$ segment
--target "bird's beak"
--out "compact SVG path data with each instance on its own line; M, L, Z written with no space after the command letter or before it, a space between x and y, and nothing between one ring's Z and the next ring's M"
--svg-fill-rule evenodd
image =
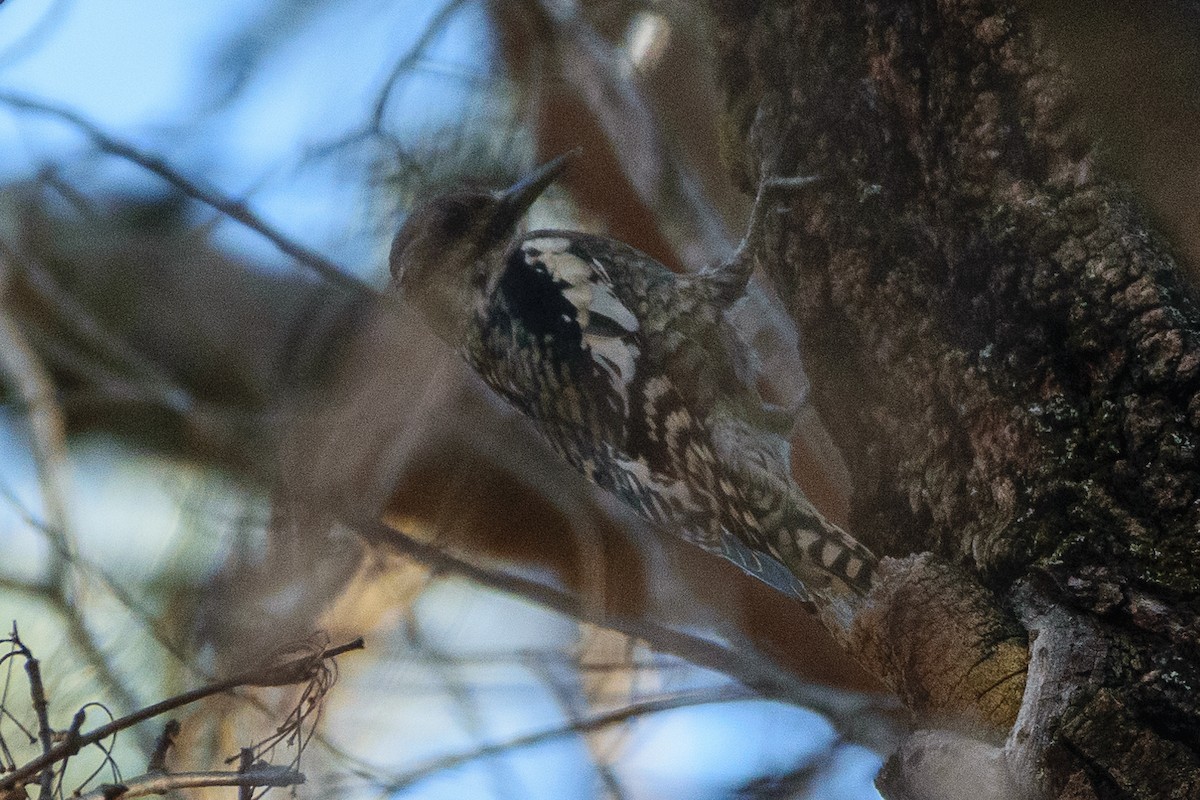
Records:
M549 161L510 187L499 193L499 206L489 228L495 236L500 237L507 235L524 215L536 200L565 170L572 160L581 153L581 148L575 148Z

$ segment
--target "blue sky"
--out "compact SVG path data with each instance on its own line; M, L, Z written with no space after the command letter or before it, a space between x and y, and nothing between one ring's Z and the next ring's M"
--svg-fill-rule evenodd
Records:
M367 198L362 194L362 164L305 158L315 149L337 140L359 127L394 59L414 41L440 5L422 1L351 0L298 18L297 29L255 69L232 104L214 109L217 91L210 75L220 48L242 24L276 5L268 0L208 0L202 3L175 3L150 0L11 0L0 6L0 87L51 100L80 112L107 130L167 159L184 174L246 201L274 226L356 272L371 274L377 250L363 250ZM468 2L430 49L428 59L434 67L401 86L394 96L388 128L407 135L451 122L470 97L461 74L485 74L488 40L480 8ZM79 151L84 141L68 127L31 116L0 114L0 147L14 155L0 165L0 177L31 176L43 165ZM220 235L267 263L283 263L273 249L245 231L226 225ZM20 42L57 6L54 25L27 56L5 66L4 54ZM144 174L111 163L98 179L111 180L111 170L122 170L125 179L153 187Z

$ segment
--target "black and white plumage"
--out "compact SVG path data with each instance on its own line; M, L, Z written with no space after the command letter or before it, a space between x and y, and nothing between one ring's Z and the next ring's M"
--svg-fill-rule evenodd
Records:
M519 218L565 166L561 157L506 191L441 196L413 213L393 243L391 262L395 286L420 307L440 334L454 345L487 383L535 421L552 446L575 468L652 521L683 532L683 536L781 589L826 606L869 589L874 557L848 535L824 519L791 480L787 439L775 430L759 396L738 376L745 354L724 313L743 292L748 274L746 259L726 268L696 275L678 276L645 254L615 240L568 231L543 230L513 237Z

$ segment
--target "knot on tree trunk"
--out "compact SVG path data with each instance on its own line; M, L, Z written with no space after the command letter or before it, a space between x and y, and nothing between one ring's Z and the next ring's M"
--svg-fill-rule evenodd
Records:
M1014 723L1021 705L1029 659L1025 636L1020 627L997 610L994 596L963 571L926 552L902 559L883 559L880 578L847 633L847 645L867 667L883 678L913 711L923 715L950 717L982 724L1006 732Z

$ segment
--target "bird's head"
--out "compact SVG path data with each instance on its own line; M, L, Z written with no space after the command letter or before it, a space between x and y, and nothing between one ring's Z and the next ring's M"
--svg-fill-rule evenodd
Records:
M533 203L564 170L577 151L571 151L548 162L507 189L491 192L461 192L443 195L413 210L393 241L390 256L392 288L415 303L442 337L456 344L471 323L477 304L486 296L502 265L503 256L511 243L521 219Z

